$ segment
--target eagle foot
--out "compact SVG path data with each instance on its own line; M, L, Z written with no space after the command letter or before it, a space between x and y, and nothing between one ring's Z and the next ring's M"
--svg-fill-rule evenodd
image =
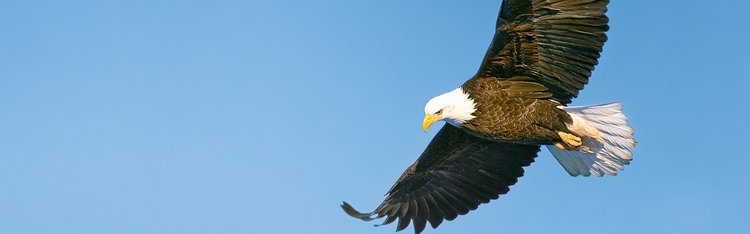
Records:
M581 146L582 142L581 138L575 135L569 133L563 132L558 132L560 131L557 132L562 142L556 142L555 145L558 148L562 150L572 150L577 148Z

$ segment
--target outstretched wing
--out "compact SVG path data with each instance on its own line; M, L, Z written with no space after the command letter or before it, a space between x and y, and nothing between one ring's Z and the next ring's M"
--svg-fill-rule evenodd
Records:
M425 229L426 220L436 229L444 220L452 220L477 208L480 204L488 202L509 191L509 187L517 182L517 178L522 176L524 172L523 167L531 164L539 151L539 146L496 142L482 139L468 134L464 131L446 123L416 162L409 167L390 190L386 198L372 213L360 213L346 202L341 206L349 215L366 221L386 217L382 225L391 223L398 219L397 231L405 229L412 220L416 234Z
M528 77L547 87L555 100L567 104L583 89L597 63L604 43L607 39L605 32L609 30L606 13L609 0L505 0L502 5L496 27L496 33L479 70L475 77L495 77L499 78Z

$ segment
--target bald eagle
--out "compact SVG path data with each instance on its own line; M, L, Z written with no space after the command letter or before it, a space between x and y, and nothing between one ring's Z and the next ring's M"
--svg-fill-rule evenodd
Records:
M608 0L505 0L502 4L496 26L496 33L477 73L458 88L429 100L425 107L425 115L422 127L425 131L434 123L441 120L447 122L432 140L418 160L408 168L388 192L385 200L372 212L362 214L345 202L341 206L348 215L367 221L385 217L383 225L397 221L397 232L404 229L412 222L416 233L423 232L427 222L435 229L445 220L452 220L506 193L524 172L523 168L533 162L542 145L546 146L561 165L572 176L590 176L617 175L632 159L631 149L635 147L634 131L628 124L620 103L581 107L567 106L588 81L607 38L605 34L609 29L606 15Z

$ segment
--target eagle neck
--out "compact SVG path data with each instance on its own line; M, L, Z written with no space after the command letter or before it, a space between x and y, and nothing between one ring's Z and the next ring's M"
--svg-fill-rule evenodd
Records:
M464 90L462 86L458 88L443 95L451 101L447 101L452 104L449 105L444 113L443 119L448 123L454 126L458 127L462 127L466 122L471 120L475 118L476 104L471 97L469 93Z

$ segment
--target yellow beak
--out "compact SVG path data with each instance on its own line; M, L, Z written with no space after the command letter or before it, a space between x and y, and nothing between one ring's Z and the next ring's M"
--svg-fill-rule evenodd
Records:
M429 113L425 115L422 126L425 133L426 133L428 128L434 123L439 120L440 120L441 116L437 116Z

